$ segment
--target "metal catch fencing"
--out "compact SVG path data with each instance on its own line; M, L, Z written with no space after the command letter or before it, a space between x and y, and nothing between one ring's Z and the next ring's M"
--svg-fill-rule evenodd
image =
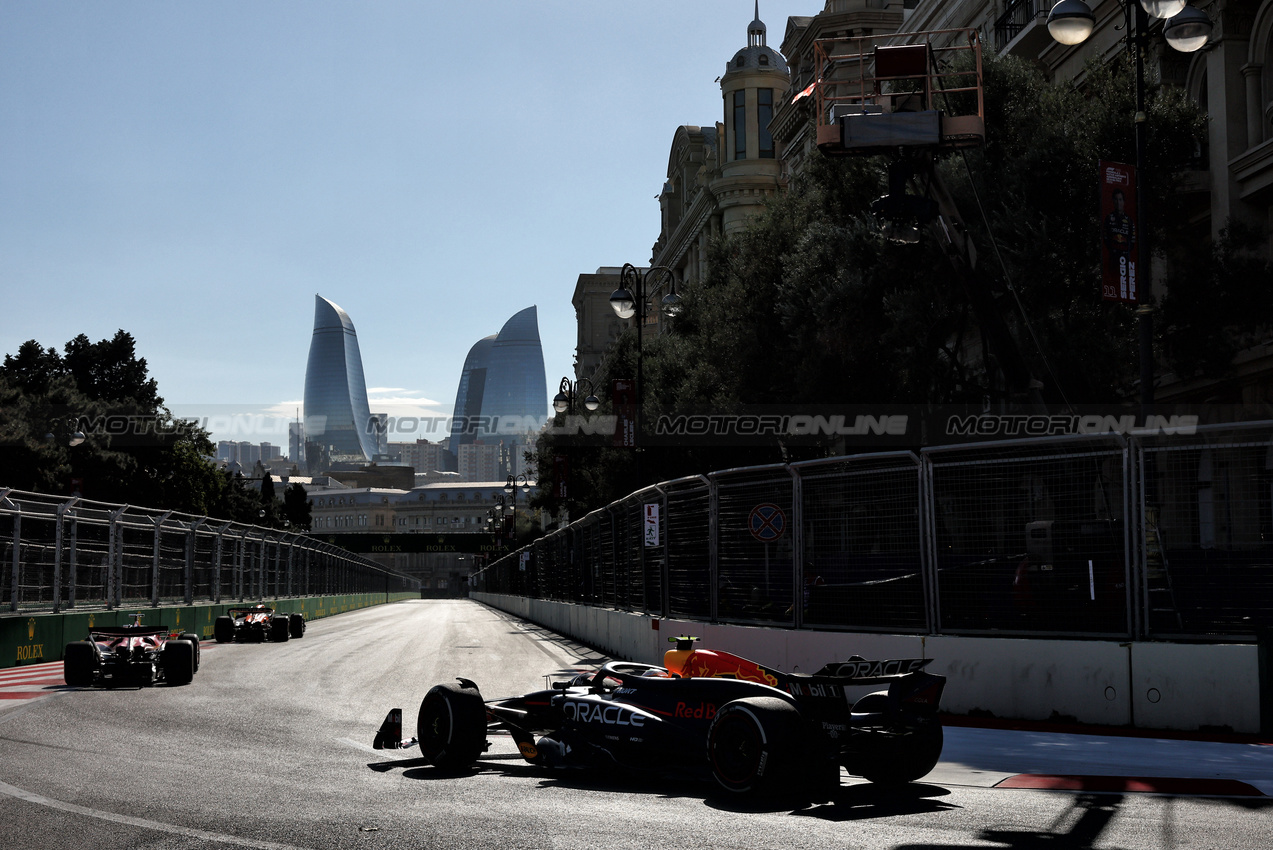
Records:
M0 611L41 610L55 612L82 607L115 607L181 602L238 600L419 590L419 582L335 546L296 533L159 510L24 492L0 488L0 576Z
M476 590L611 607L662 616L785 627L908 633L1249 641L1273 625L1273 422L1261 422L1126 434L1110 433L961 444L718 472L654 485L596 511L485 567L470 578Z

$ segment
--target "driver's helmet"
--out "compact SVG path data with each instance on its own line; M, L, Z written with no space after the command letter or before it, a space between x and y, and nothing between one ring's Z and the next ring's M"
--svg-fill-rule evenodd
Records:
M662 668L653 667L645 670L641 675L644 678L671 678L671 674L667 670Z

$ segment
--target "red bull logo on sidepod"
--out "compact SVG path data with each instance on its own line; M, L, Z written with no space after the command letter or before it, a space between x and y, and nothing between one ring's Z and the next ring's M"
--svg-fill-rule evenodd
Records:
M705 677L728 678L750 681L777 687L778 681L776 677L754 662L727 653L710 650L694 650L685 663L685 675L692 677Z

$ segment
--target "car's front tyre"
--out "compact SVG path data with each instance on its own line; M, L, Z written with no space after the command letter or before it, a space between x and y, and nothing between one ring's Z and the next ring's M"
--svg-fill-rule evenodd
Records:
M793 774L801 752L802 719L796 707L776 697L748 697L728 703L720 709L714 718L708 732L708 757L713 777L724 790L738 795L753 796L784 790L783 785Z
M480 692L475 688L445 682L432 688L421 703L417 721L417 736L423 757L440 770L451 772L463 771L471 765L486 748L486 710Z

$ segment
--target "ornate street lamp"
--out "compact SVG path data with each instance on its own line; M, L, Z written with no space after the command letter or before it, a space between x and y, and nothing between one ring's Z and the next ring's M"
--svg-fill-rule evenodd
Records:
M1136 92L1136 112L1134 117L1137 221L1135 226L1142 248L1140 278L1143 282L1137 290L1140 373L1142 414L1147 416L1154 400L1153 325L1151 258L1148 236L1144 172L1147 122L1145 106L1144 58L1148 41L1148 16L1165 20L1164 36L1170 46L1181 52L1193 52L1205 46L1213 26L1206 14L1186 4L1186 0L1120 0L1129 36L1126 42L1134 60ZM1065 45L1079 45L1089 38L1095 27L1095 16L1084 0L1059 0L1046 18L1049 32L1056 41Z
M559 386L559 392L553 399L554 410L559 413L573 412L579 389L580 384L586 385L588 394L583 400L584 408L590 412L596 411L600 405L600 400L595 394L592 382L586 378L572 383L568 377L563 377Z
M654 266L641 273L634 265L626 264L621 269L620 287L611 294L610 303L616 314L624 320L636 316L636 371L635 388L636 400L633 432L638 456L638 469L640 464L641 418L643 399L643 365L642 334L649 307L649 301L666 287L667 291L660 303L660 311L669 318L674 317L681 311L681 300L675 291L675 276L672 269L662 266ZM663 278L654 288L649 288L651 277L657 273Z

